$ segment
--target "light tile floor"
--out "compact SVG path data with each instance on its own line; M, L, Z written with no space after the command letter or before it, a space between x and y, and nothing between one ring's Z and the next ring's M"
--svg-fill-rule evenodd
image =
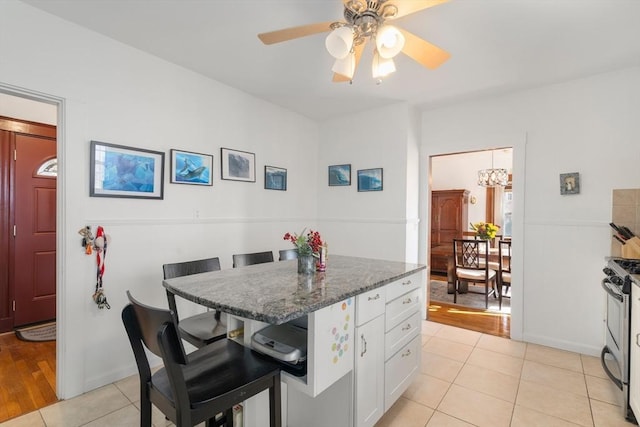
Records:
M598 358L532 344L528 344L426 321L422 327L423 348L421 372L414 383L376 425L376 427L485 427L565 427L587 426L600 427L633 426L623 419L619 393L602 369ZM104 426L137 427L139 423L137 376L133 376L69 400L58 403L1 424L0 427L99 427ZM170 425L158 410L154 409L154 426Z

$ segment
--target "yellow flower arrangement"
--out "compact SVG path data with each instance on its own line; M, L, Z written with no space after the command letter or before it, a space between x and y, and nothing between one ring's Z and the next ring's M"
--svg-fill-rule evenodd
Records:
M478 222L476 223L470 223L471 228L476 234L480 239L490 240L495 238L498 231L501 228L495 224L482 222Z

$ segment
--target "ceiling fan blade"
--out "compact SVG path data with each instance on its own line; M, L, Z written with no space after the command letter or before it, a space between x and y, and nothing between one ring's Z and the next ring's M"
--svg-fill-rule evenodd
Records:
M265 33L258 34L258 38L266 45L282 42L319 33L331 31L330 25L334 22L333 21L311 24L283 29Z
M354 75L357 68L363 52L366 41L354 47L355 60ZM334 72L332 82L348 82L353 79Z
M391 3L397 7L398 11L397 16L387 18L390 20L399 18L422 10L448 2L449 0L396 0Z
M402 52L425 67L430 69L434 69L438 67L447 60L449 59L450 54L444 50L436 46L405 30L398 28L405 37L405 43Z

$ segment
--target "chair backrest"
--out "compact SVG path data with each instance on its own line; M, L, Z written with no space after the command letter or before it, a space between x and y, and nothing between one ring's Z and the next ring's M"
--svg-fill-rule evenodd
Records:
M275 261L274 260L272 251L264 251L266 252L261 252L245 254L233 254L233 268L239 267L256 264L271 262Z
M279 250L279 261L297 259L298 257L298 253L297 249L286 249L284 250Z
M163 266L164 280L168 279L206 272L215 271L220 270L220 262L218 257L175 263L164 264ZM179 322L179 319L175 297L173 293L167 289L166 292L168 300L169 308L175 315L176 322Z
M486 261L489 250L489 243L487 240L475 239L453 239L453 249L454 265L456 268L460 268L482 270L488 270L488 264Z
M511 273L511 239L508 240L500 240L498 243L499 263L500 267L500 271Z
M143 372L149 372L148 360L143 349L142 344L152 353L164 359L168 350L172 359L181 364L186 364L186 354L182 342L177 333L176 321L173 312L169 310L147 306L139 302L132 297L128 290L127 295L130 302L123 310L122 317L128 336L132 346L141 377L143 376ZM159 342L161 329L166 331L169 337L174 336L170 341L170 348L163 346L162 350Z
M211 271L217 271L221 269L220 262L218 257L204 259L184 262L164 264L163 267L164 279L168 279Z

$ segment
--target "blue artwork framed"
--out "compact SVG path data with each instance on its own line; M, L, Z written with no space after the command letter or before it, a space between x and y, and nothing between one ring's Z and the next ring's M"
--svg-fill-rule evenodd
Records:
M231 180L251 182L255 182L255 154L253 153L225 148L221 148L221 178L224 180Z
M383 168L374 168L372 169L365 169L357 171L358 184L358 192L377 191L383 191Z
M351 164L344 164L342 165L332 165L328 167L328 186L351 186Z
M212 186L212 179L213 155L178 150L170 149L171 167L170 183Z
M287 169L271 166L265 166L265 184L264 188L266 189L286 191L287 189Z
M90 142L90 197L109 197L155 199L163 199L164 181L164 159L165 153L161 152L95 141Z

